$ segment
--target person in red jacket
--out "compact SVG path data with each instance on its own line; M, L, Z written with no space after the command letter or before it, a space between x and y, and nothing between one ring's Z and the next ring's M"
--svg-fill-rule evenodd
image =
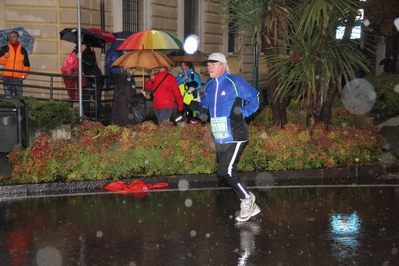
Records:
M19 42L19 33L15 31L11 31L9 35L9 43L0 49L0 65L4 65L4 69L9 69L26 71L30 71L30 64L27 51L22 46ZM23 91L22 88L23 81L28 75L28 73L17 72L9 71L3 71L2 74L4 83L4 90L5 94L21 96Z
M157 118L158 125L161 125L164 120L170 120L174 107L175 99L177 103L178 113L177 117L182 117L184 108L182 96L181 94L175 77L168 72L168 68L164 67L159 67L159 71L155 73L150 76L150 78L145 82L144 89L153 91L153 103L155 114Z

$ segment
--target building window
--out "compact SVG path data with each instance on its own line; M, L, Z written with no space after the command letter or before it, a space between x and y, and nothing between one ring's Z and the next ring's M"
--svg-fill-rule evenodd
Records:
M238 37L237 39L238 34L237 33L237 29L235 21L231 21L230 23L229 21L228 41L228 53L231 54L235 54L236 52L237 43ZM231 13L232 11L230 10L229 12Z
M184 38L185 38L191 34L194 34L195 32L194 24L195 18L194 5L196 1L190 0L185 0L184 3Z
M122 20L123 26L123 30L125 30L133 32L138 32L139 30L139 0L123 0L123 22Z

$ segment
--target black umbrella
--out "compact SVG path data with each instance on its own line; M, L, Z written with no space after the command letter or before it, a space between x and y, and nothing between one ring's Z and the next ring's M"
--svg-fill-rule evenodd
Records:
M209 56L204 53L198 50L192 54L190 54L186 52L183 50L176 50L167 54L167 55L171 61L176 62L196 62L201 63L207 60L208 57Z
M105 46L105 39L101 34L82 28L81 29L81 35L82 44L86 44L92 46L90 47L95 47L104 48ZM77 36L78 32L78 28L64 28L60 33L60 39L63 40L77 44L78 37Z
M125 30L126 31L114 32L112 33L115 37L117 40L126 40L126 38L130 36L135 33L134 32Z

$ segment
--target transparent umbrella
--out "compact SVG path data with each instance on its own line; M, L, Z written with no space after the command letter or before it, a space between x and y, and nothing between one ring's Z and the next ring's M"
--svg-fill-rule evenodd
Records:
M8 37L10 32L14 31L18 32L19 36L19 41L23 47L27 50L28 54L31 54L33 50L34 41L34 37L33 37L22 27L15 27L17 28L13 28L2 30L0 30L0 47L7 45L8 41Z

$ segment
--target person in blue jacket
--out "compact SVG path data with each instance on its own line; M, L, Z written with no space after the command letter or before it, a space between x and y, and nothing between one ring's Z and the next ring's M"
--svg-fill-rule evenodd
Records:
M181 93L183 98L184 106L184 114L186 122L193 122L197 120L196 115L193 111L189 109L189 104L194 100L200 101L199 92L202 85L200 75L196 72L194 67L191 62L181 62L180 64L182 72L176 77L179 87Z
M246 185L239 175L237 168L238 159L245 145L248 141L248 129L246 123L245 118L256 112L259 107L259 92L255 89L243 78L234 74L230 74L230 70L225 56L220 53L213 53L208 57L207 64L208 70L210 77L205 83L204 88L204 93L201 102L192 101L189 108L200 112L200 117L202 121L210 119L211 130L215 141L218 164L217 172L218 176L233 188L241 200L240 209L240 213L235 219L240 222L246 221L258 214L261 210L255 202L255 195L247 190ZM209 112L209 118L206 116Z
M190 62L181 62L180 66L181 66L182 71L176 78L177 81L179 85L187 83L194 81L197 82L197 87L195 88L197 91L201 89L201 80L200 75L196 72L194 67L192 63Z

